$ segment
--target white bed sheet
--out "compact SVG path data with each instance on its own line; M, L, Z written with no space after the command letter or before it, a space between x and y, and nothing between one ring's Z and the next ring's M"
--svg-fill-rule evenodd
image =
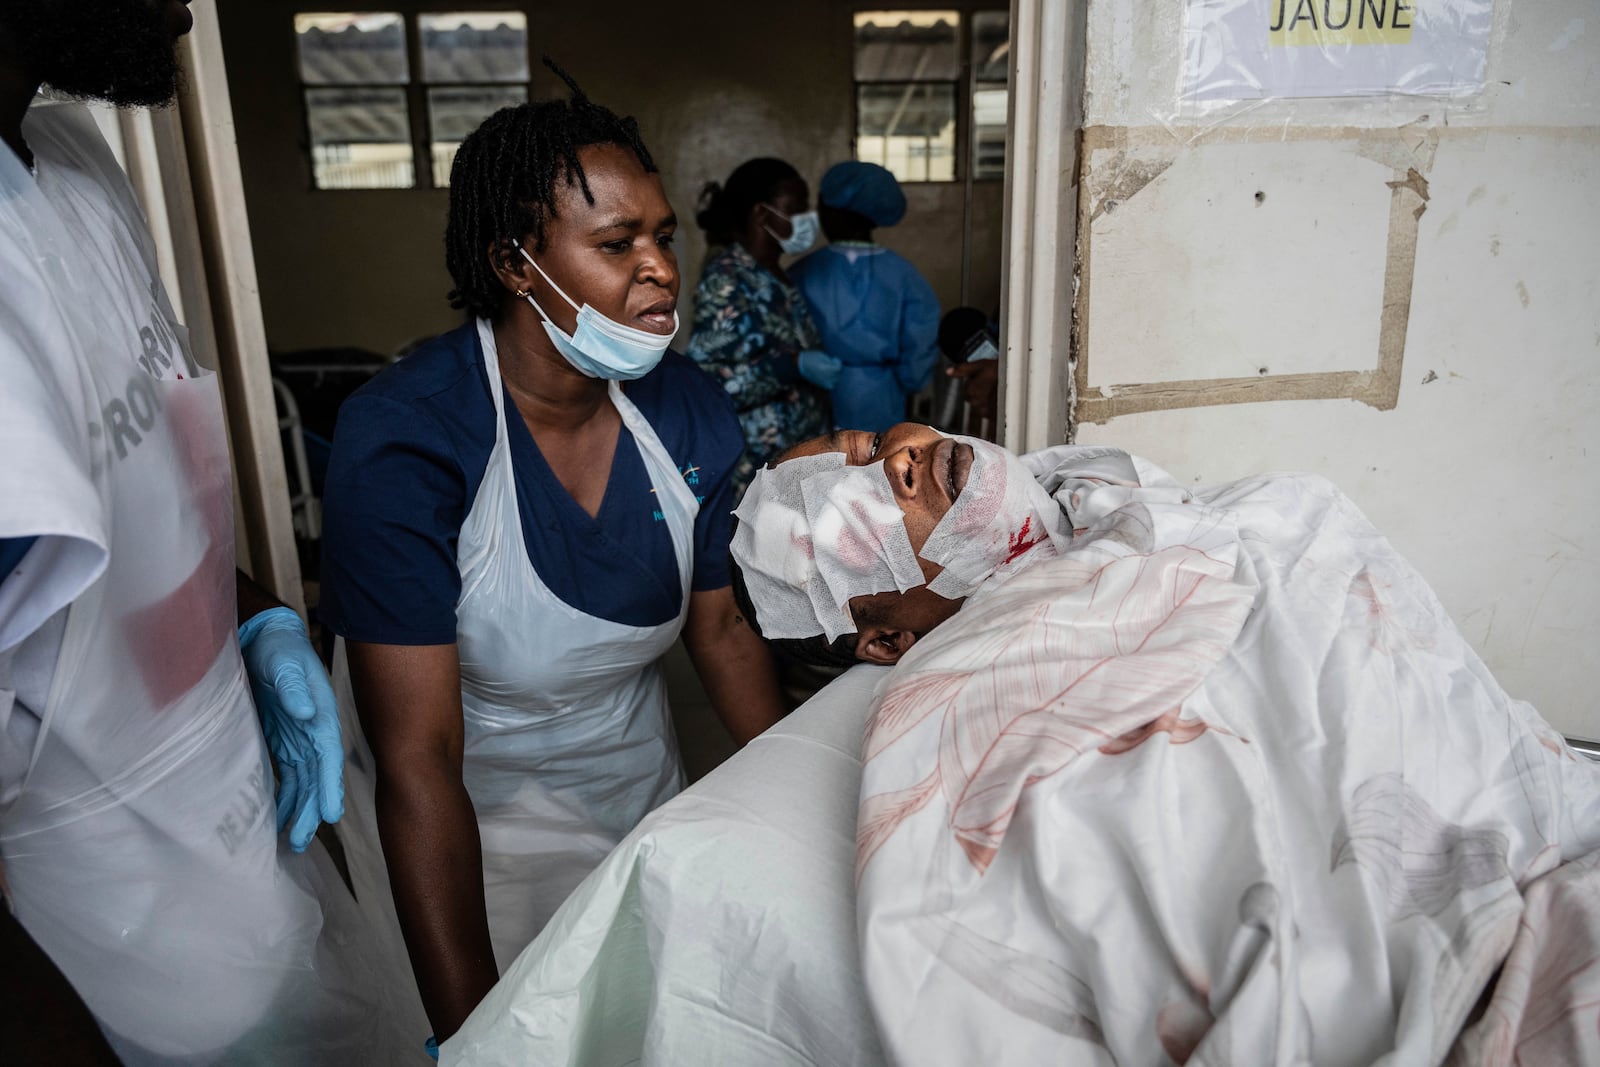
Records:
M1005 1064L1421 1066L1442 1064L1498 971L1490 1013L1457 1050L1460 1064L1600 1065L1600 769L1572 753L1532 707L1505 694L1419 575L1329 481L1309 475L1269 475L1197 490L1187 504L1114 485L1113 508L1099 507L1088 489L1080 511L1106 516L1077 533L1069 551L980 590L955 618L915 646L887 680L865 737L858 910L866 987L890 1062L908 1067Z
M856 937L854 866L862 731L873 691L887 669L860 665L838 678L785 720L640 824L576 891L440 1052L441 1064L609 1067L702 1064L874 1067L885 1062L868 1009Z

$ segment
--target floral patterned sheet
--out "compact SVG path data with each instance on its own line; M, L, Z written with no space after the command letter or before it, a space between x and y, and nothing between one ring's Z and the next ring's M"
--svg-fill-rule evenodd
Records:
M866 731L857 837L857 918L868 999L888 1058L896 1064L1359 1064L1600 1063L1600 768L1575 755L1529 705L1508 698L1463 639L1421 577L1329 482L1311 476L1272 475L1196 492L1192 501L1124 489L1065 554L982 590L952 619L917 644L878 690Z

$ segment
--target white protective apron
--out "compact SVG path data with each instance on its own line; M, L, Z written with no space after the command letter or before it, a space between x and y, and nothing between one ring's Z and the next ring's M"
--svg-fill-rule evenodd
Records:
M334 880L325 854L292 856L276 835L271 764L260 731L237 642L231 470L216 377L194 376L185 337L154 274L132 196L86 113L76 110L26 130L44 170L67 162L94 177L110 201L61 214L34 188L0 205L0 239L23 246L56 306L37 310L65 325L70 351L19 349L36 379L55 380L72 409L110 536L106 570L68 609L51 688L22 780L0 808L0 848L17 916L95 1013L124 1063L356 1063L374 1044L372 1011L355 997L350 961L327 956L335 933L325 902L342 906L346 931L355 928L348 892ZM157 380L135 358L147 340L178 364L182 379ZM96 219L110 205L132 232L79 232L80 219Z
M457 546L462 583L457 618L465 738L463 778L476 812L481 840L488 921L497 964L503 972L580 882L645 815L681 790L682 776L660 660L681 631L689 603L696 501L654 430L614 382L608 394L640 450L677 558L682 595L679 616L657 626L631 626L593 617L565 603L540 580L525 547L507 431L501 379L492 327L481 319L478 328L496 419L496 442ZM356 720L341 644L334 674L347 738L347 816L340 828L363 909L375 894L393 908L373 813L373 760ZM402 943L390 955L398 964L406 959ZM419 1011L413 982L406 992ZM400 934L390 912L392 941Z

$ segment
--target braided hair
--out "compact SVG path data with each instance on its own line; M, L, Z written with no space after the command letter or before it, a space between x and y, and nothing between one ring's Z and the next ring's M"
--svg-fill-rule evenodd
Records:
M647 174L658 170L641 139L637 121L591 102L569 74L546 56L543 63L571 89L570 98L531 102L504 108L490 116L460 144L451 169L449 207L445 239L447 268L455 285L449 295L450 305L476 317L493 317L506 293L485 250L514 248L524 234L531 233L535 252L545 249L545 223L556 214L555 200L558 183L577 184L590 204L595 203L577 153L591 145L615 145L632 150Z

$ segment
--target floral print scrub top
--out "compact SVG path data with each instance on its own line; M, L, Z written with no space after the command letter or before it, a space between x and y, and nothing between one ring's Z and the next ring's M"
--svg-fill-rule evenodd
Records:
M694 321L686 353L725 388L733 400L746 442L746 456L733 474L736 495L742 495L755 470L792 445L824 433L829 429L826 394L799 377L796 360L799 351L821 347L820 333L799 290L762 267L741 245L734 243L718 251L708 261L696 290Z

